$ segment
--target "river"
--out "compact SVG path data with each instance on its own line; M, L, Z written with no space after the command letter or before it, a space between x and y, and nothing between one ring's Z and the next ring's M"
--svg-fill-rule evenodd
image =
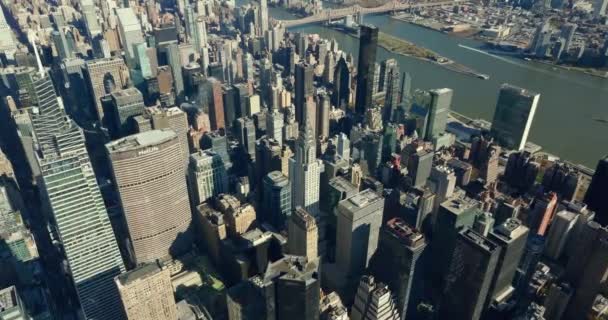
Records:
M529 140L542 146L544 150L568 160L594 168L600 158L608 153L608 124L594 121L593 118L608 118L608 79L590 76L579 72L553 68L547 65L473 51L459 45L480 49L484 43L475 40L459 38L393 19L386 15L364 16L364 22L373 24L379 27L381 31L407 40L490 76L490 80L483 80L447 70L434 64L391 53L379 47L377 57L378 61L389 58L395 58L399 63L401 70L409 72L412 77L412 87L426 89L447 87L454 89L452 109L469 117L492 120L499 88L502 83L509 83L538 92L541 96L530 134ZM335 30L317 24L291 28L288 30L296 32L316 33L325 38L338 40L341 49L352 53L356 60L358 52L358 43L357 39ZM271 8L271 16L281 19L287 19L290 15L278 8Z

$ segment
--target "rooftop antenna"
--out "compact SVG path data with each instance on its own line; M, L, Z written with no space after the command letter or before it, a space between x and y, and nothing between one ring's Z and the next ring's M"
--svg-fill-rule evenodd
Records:
M30 30L30 32L28 32L28 39L33 48L35 55L40 76L43 77L45 76L45 70L43 66L41 61L36 43L36 38L37 38L33 31Z

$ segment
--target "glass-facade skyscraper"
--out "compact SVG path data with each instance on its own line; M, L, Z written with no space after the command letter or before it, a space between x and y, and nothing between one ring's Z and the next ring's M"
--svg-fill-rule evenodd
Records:
M540 94L524 89L513 86L505 83L500 90L497 104L491 128L491 134L500 145L507 148L518 150L523 150L526 143L536 109L540 98Z
M356 99L355 110L358 114L363 115L366 109L370 107L372 103L373 85L374 81L375 65L378 37L378 28L371 25L362 25L360 28L360 39L357 74L356 93L357 97Z
M38 163L41 170L41 191L44 202L54 218L53 234L61 243L84 314L89 319L123 319L124 315L120 304L118 292L114 284L113 278L125 270L124 266L85 145L83 132L75 123L68 119L60 105L51 79L42 73L34 83L36 96L39 102L38 114L33 114L33 124L37 148Z

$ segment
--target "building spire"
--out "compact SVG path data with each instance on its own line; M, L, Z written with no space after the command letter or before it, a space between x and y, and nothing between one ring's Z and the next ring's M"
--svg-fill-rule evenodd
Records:
M28 39L33 48L37 63L38 70L41 77L45 77L45 71L40 58L36 42L36 38L37 38L33 31L30 30L28 33Z

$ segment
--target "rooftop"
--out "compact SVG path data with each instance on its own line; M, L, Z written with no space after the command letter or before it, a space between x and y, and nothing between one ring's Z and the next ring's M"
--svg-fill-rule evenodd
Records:
M273 279L278 276L284 279L299 280L306 281L318 277L319 261L318 259L313 260L309 260L304 256L286 255L281 259L268 265L264 278L265 282L271 281Z
M16 288L13 286L0 290L0 312L10 309L19 305L19 300L18 302Z
M425 244L425 240L423 235L419 232L408 225L400 218L393 218L386 223L386 228L389 233L393 235L400 240L410 247L416 248Z
M154 146L164 142L168 141L177 137L176 133L170 129L162 129L158 130L153 130L131 135L121 139L116 140L105 145L107 149L110 153L117 152L122 152L141 148Z
M460 234L462 237L472 244L488 252L493 252L498 249L498 246L493 242L484 237L475 231L467 228L463 230Z
M374 204L378 202L383 200L379 194L374 191L370 189L367 189L351 197L340 202L341 206L350 211L356 211Z
M147 278L156 274L162 270L161 266L157 263L149 263L138 267L130 271L121 274L116 277L117 281L124 286L129 285L139 280L143 280Z

